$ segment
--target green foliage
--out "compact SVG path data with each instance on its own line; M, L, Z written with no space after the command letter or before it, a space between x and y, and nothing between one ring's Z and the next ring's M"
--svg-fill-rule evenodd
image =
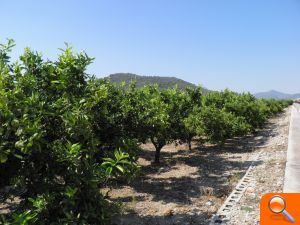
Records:
M181 116L179 120L177 120L181 122L176 123L182 125L177 127L178 136L177 138L184 142L188 143L189 148L191 151L191 144L192 140L197 134L197 124L199 124L199 116L198 116L200 112L202 107L203 94L203 90L200 86L195 88L187 88L185 93L184 94L184 101L179 109L180 111L180 116Z
M146 140L149 138L155 147L156 151L155 160L158 164L159 161L160 153L161 148L172 140L172 136L170 130L171 125L170 122L170 115L167 108L168 106L163 100L162 94L157 86L147 86L137 91L138 99L137 104L138 102L137 120L140 140Z
M245 119L242 117L237 117L232 112L228 112L224 109L219 109L214 106L205 106L201 111L199 115L201 119L198 130L199 134L206 136L210 142L223 143L226 139L247 134L250 130L250 125L246 123Z
M103 162L104 161L101 165L101 168L106 172L104 172L107 179L119 179L117 178L126 176L128 178L126 179L132 178L136 171L131 170L134 169L138 168L138 165L134 164L136 166L134 167L133 168L133 163L131 162L130 157L128 153L125 153L119 150L115 150L114 154L114 158L103 158Z
M13 220L12 224L17 225L27 225L35 223L37 220L37 213L31 211L31 210L27 210L19 214L13 214Z
M293 101L291 100L284 100L266 99L262 99L260 103L265 105L265 109L266 113L270 116L276 115L278 113L282 112L284 108L288 107L289 105L293 104Z
M1 161L0 172L9 183L4 184L19 185L26 192L21 196L25 199L15 213L8 219L11 223L22 224L106 224L109 220L109 204L99 192L99 187L106 185L111 176L101 169L104 161L108 161L116 148L129 152L131 147L136 145L133 140L128 139L121 126L121 131L117 133L122 114L118 108L118 90L113 91L113 86L107 83L98 84L86 75L85 68L94 60L83 53L75 54L69 46L64 49L55 62L48 61L44 62L40 54L26 49L19 62L10 65L7 53L13 45L9 42L1 47L0 90L0 157ZM136 166L133 156L129 157L124 152L124 158L114 166L124 172L119 175L124 177L128 172L134 173ZM119 149L118 156L123 154Z
M212 92L207 94L203 100L203 105L206 107L213 107L212 111L208 111L209 113L202 111L202 116L204 116L205 120L209 120L209 114L211 114L212 120L216 120L211 125L211 121L200 124L200 126L207 131L210 131L211 135L209 135L213 141L223 141L227 138L230 138L236 136L241 136L251 132L254 132L255 130L263 127L269 117L274 115L280 112L290 104L285 103L281 103L281 101L267 100L259 100L249 93L245 93L239 94L226 90L221 92ZM221 130L217 130L218 122L220 122L220 128ZM209 129L207 129L205 124L210 124ZM224 121L228 121L226 127ZM219 109L220 115L217 114ZM230 129L226 131L224 129Z

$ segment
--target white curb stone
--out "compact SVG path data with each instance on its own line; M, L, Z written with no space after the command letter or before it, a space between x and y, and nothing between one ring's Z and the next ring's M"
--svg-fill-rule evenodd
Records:
M288 193L299 193L300 191L300 104L296 103L292 106L291 118L290 123L289 134L289 138L287 154L287 160L285 172L285 176L284 187L283 192Z

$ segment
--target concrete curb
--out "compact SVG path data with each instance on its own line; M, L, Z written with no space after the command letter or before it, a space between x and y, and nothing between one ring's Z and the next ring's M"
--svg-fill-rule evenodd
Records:
M300 191L300 104L295 103L292 107L291 113L291 117L289 131L289 137L287 155L287 159L285 172L284 187L283 192L286 193L299 193Z
M261 156L263 151L261 151L250 161L252 161L244 176L240 181L232 192L229 196L225 201L218 211L212 218L210 221L209 225L227 224L231 221L230 220L231 215L233 206L237 204L240 200L251 183L253 183L254 178L253 171L256 167L256 163L261 160Z

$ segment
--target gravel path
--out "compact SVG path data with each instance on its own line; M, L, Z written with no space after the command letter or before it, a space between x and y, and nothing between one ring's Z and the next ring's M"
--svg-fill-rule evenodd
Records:
M260 157L261 161L254 169L254 181L248 188L238 204L236 204L232 210L232 216L228 225L238 225L242 224L247 225L252 225L259 224L259 205L261 197L266 193L271 192L277 192L281 193L283 189L285 169L286 159L286 153L288 142L288 136L290 116L290 107L283 115L278 118L272 119L272 122L276 122L272 134L266 144L266 145L261 148L257 148L256 152L263 150Z

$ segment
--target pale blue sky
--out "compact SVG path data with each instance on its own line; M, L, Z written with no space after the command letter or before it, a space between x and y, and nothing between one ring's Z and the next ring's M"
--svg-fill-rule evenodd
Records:
M101 77L115 72L129 72L146 75L174 76L197 84L201 84L210 89L223 89L227 87L236 91L249 91L254 92L274 89L290 93L300 92L300 0L163 0L117 0L98 1L84 0L80 1L70 0L28 0L24 1L8 0L0 0L0 42L9 37L15 39L17 45L13 54L14 58L27 46L43 53L44 56L52 59L59 53L58 48L63 47L65 42L69 42L78 50L84 50L91 56L96 58L94 63L89 67L89 72Z

